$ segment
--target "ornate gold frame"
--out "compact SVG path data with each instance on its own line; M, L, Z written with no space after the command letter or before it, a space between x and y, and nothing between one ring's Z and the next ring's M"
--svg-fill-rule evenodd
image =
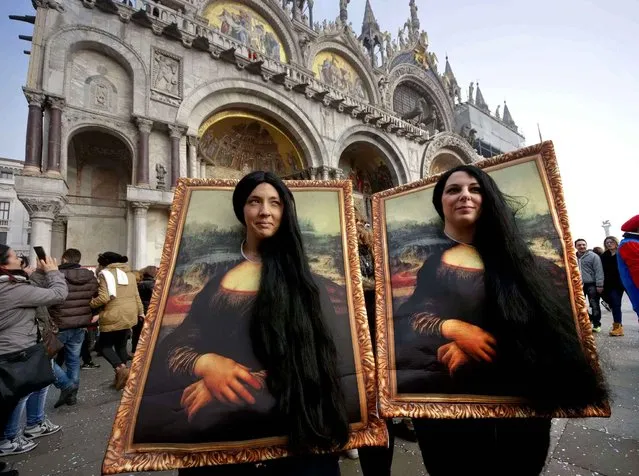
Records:
M394 345L392 323L392 299L386 233L385 199L433 187L441 175L435 175L421 180L373 195L374 247L376 288L377 374L380 411L383 417L440 418L468 418L472 417L489 418L545 416L558 417L610 417L610 408L607 403L601 407L590 407L580 413L559 411L551 415L541 415L526 405L522 399L513 397L497 397L470 395L448 395L442 394L397 396L395 380L392 376L394 365ZM553 221L561 239L576 325L589 363L597 372L601 372L598 361L595 342L590 325L585 298L582 292L574 292L583 288L570 229L559 170L552 142L548 141L474 164L483 169L494 170L529 161L535 161L549 202Z
M137 445L132 443L134 424L148 370L161 325L162 317L161 311L165 306L174 269L191 192L200 189L233 189L237 180L191 179L180 179L175 190L160 267L145 324L131 368L129 379L116 415L102 467L103 474L184 468L211 465L257 462L287 456L286 439L277 437L254 440L251 444L239 445L224 443L207 444ZM354 353L359 379L358 386L363 407L363 421L351 426L350 437L346 449L387 444L388 436L384 422L377 416L376 399L375 364L362 289L358 249L358 243L353 204L352 185L349 180L334 181L286 181L290 189L314 189L338 191L340 196L340 219L342 223L346 282L351 323Z

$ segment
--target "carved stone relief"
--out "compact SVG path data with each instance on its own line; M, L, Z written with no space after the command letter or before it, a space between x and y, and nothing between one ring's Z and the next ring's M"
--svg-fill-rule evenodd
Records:
M180 105L183 95L183 82L182 59L178 56L160 49L152 48L152 70L151 99L173 105Z
M117 113L117 88L102 74L87 78L85 85L85 100L84 104L91 109L96 109L112 113Z

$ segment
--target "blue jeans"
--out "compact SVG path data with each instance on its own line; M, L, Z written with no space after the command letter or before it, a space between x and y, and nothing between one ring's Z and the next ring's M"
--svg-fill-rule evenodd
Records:
M66 372L54 361L53 367L54 367L55 380L54 385L61 390L66 390L79 384L80 362L80 357L82 346L85 336L85 331L82 327L78 329L68 329L60 331L57 336L64 346L62 350L64 352Z
M32 427L43 422L45 418L45 404L49 386L32 393L26 397L22 398L14 409L4 429L4 438L10 440L14 438L18 435L23 414L26 406L26 427Z
M623 289L611 289L607 294L608 301L612 311L613 319L614 323L622 324L622 313L621 309L622 303L622 299L624 291Z

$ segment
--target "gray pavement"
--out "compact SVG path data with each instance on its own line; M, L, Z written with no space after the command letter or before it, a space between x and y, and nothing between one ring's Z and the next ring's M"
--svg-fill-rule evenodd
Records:
M612 417L608 419L554 420L552 442L544 475L562 476L617 475L639 475L639 326L636 315L630 310L629 302L624 301L624 320L625 336L616 338L607 336L612 320L609 312L604 311L602 332L596 336L602 362L613 394ZM63 425L63 430L51 436L39 439L39 446L30 453L3 458L20 471L20 475L46 476L53 475L84 476L99 476L101 464L120 394L110 387L113 372L102 358L95 358L102 366L98 370L81 370L82 387L76 406L52 409L59 392L54 389L50 390L47 406L48 417L54 422ZM417 445L397 439L392 476L416 476L426 475ZM353 476L361 473L358 461L344 459L341 463L343 476ZM142 473L152 475L174 476L176 472ZM515 467L512 475L518 474Z

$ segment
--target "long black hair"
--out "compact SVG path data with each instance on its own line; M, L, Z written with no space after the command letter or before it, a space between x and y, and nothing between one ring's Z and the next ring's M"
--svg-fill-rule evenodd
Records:
M283 212L280 226L275 235L262 241L259 246L262 263L260 284L253 310L251 326L251 338L255 354L268 371L267 384L269 389L278 402L279 414L287 426L290 449L303 450L315 447L330 448L344 445L348 438L348 421L344 397L341 389L337 367L337 350L323 317L318 286L313 279L305 253L292 193L277 176L269 172L256 171L245 176L237 185L233 194L233 208L238 219L245 225L243 209L249 196L259 184L268 183L276 189L283 204Z
M534 256L518 228L516 220L517 201L503 194L494 181L487 173L474 166L462 165L447 171L439 180L434 188L433 203L440 217L444 218L442 198L446 183L454 172L465 172L479 182L482 199L481 212L476 225L473 243L484 262L486 291L488 310L498 347L498 354L509 360L508 365L514 372L513 379L518 380L532 405L541 411L563 410L578 410L590 405L601 405L607 400L607 390L602 375L589 365L579 338L569 301L554 284L551 276Z

